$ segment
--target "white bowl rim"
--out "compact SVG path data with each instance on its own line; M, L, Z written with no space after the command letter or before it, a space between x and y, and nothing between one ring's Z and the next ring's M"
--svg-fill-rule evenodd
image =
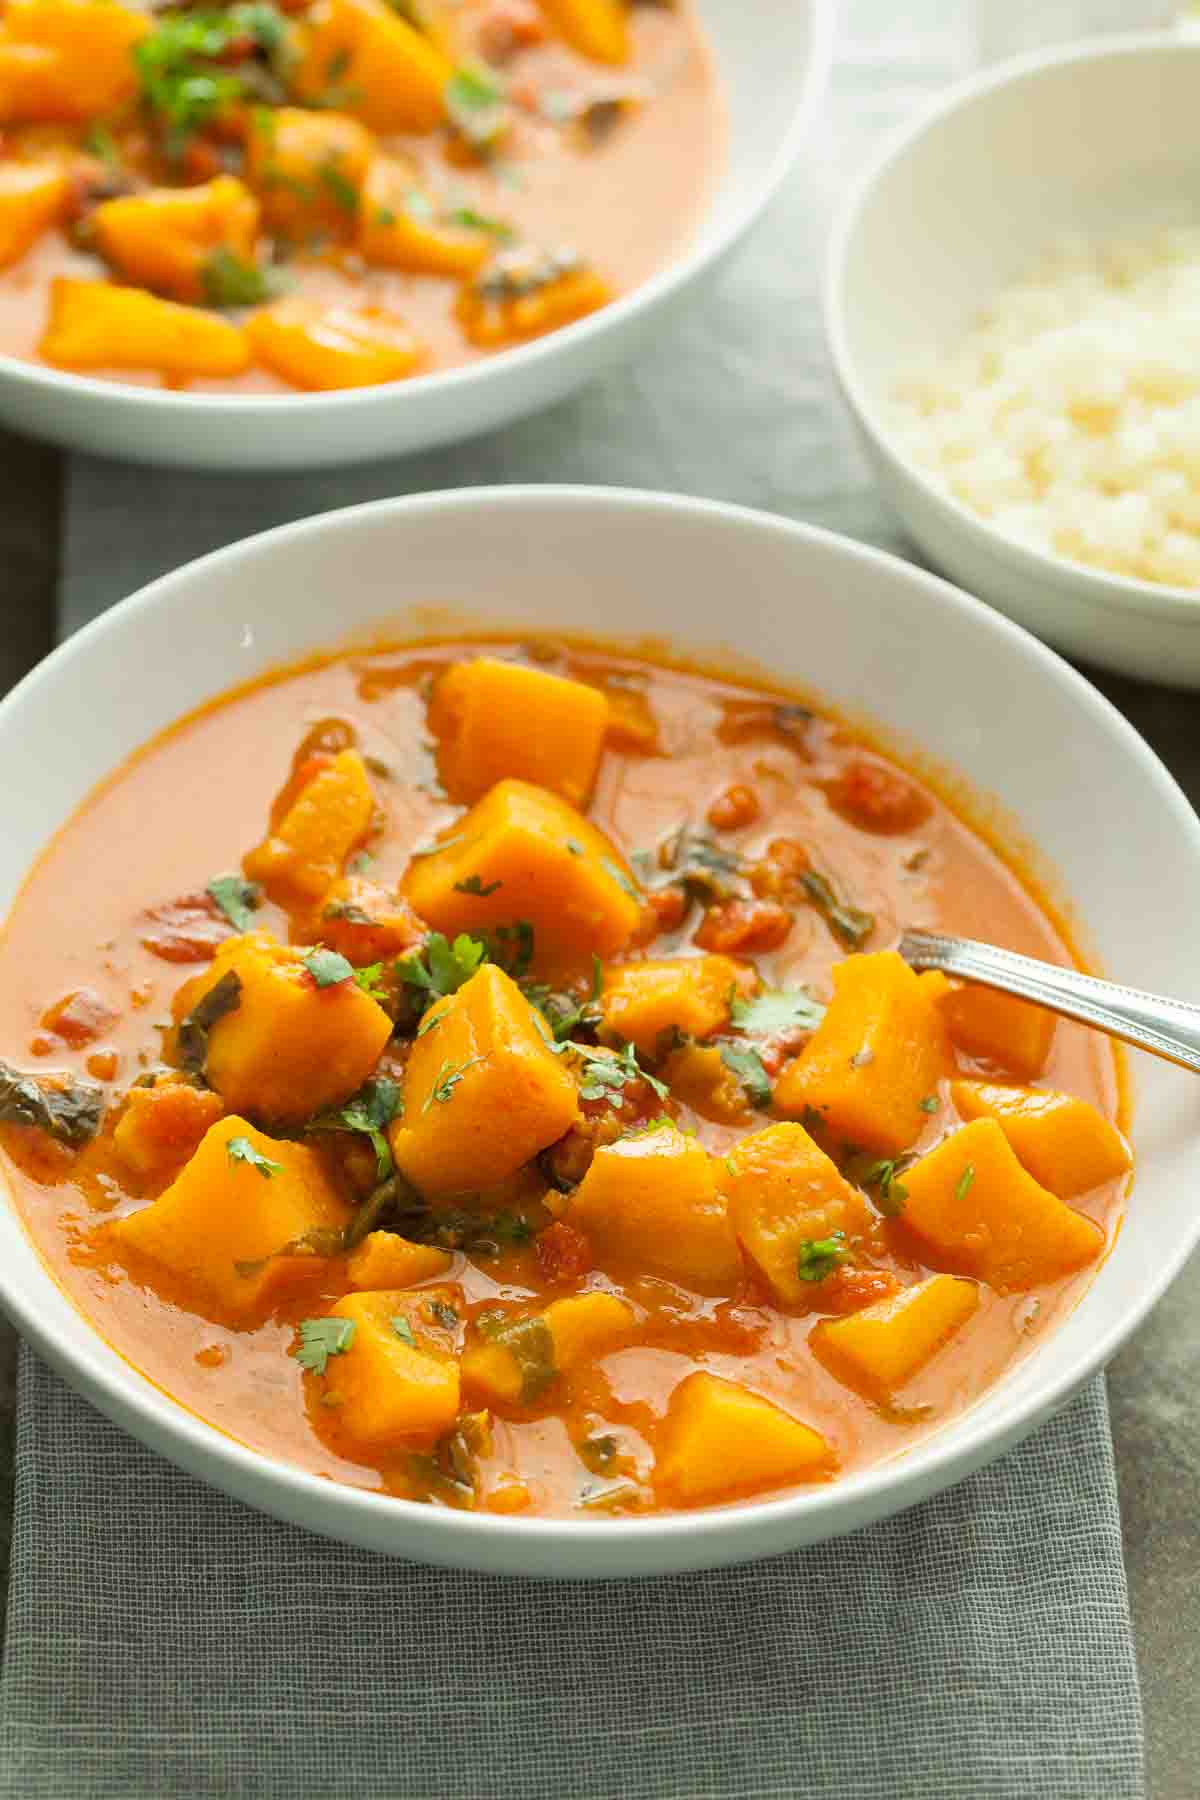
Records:
M0 356L3 378L36 390L80 394L92 399L113 399L173 416L182 413L228 416L230 423L264 412L284 418L301 411L379 409L407 394L420 398L469 386L477 391L553 359L670 298L717 263L752 228L780 188L801 152L812 114L827 88L835 34L835 0L810 0L812 33L811 52L787 131L777 147L764 180L722 228L705 245L691 245L644 281L602 309L558 330L476 362L373 387L287 394L236 394L179 392L79 374L8 356Z
M607 1522L515 1517L419 1506L430 1561L477 1567L471 1547L497 1541L563 1550L630 1543L649 1550L688 1534L691 1567L754 1559L760 1527L802 1517L837 1497L845 1500L849 1527L901 1509L935 1486L947 1466L966 1474L1067 1401L1117 1350L1162 1296L1200 1240L1199 1213L1189 1233L1160 1261L1134 1303L1093 1340L1088 1350L1064 1367L1045 1356L1046 1379L1034 1395L999 1406L981 1431L968 1412L912 1449L833 1484L721 1508ZM53 681L61 664L74 661L110 632L123 632L138 613L174 604L174 590L202 571L229 574L277 540L300 540L368 518L490 507L519 511L529 504L701 517L798 543L822 546L923 592L944 607L971 614L984 632L1017 640L1054 682L1066 686L1110 730L1200 855L1200 822L1174 778L1123 715L1061 657L1025 630L940 577L887 552L812 525L737 505L654 491L596 486L524 484L466 488L384 499L309 517L244 539L181 566L128 597L63 642L0 702L0 713L19 695L27 701ZM354 1521L417 1508L417 1503L332 1482L248 1447L192 1414L123 1359L121 1373L58 1343L42 1323L36 1306L11 1287L7 1268L0 1266L0 1297L9 1316L51 1365L65 1372L107 1414L160 1454L193 1471L217 1465L229 1475L203 1477L228 1493L255 1493L254 1504L280 1518L298 1519L304 1497L306 1527L345 1541L361 1542ZM104 1342L92 1321L76 1307L85 1325ZM190 1454L175 1454L180 1441Z
M1044 582L1050 574L1085 598L1114 611L1186 618L1182 622L1200 624L1200 587L1187 588L1104 571L1019 543L934 483L895 443L892 435L880 421L877 407L857 373L846 339L843 293L846 260L864 207L877 181L933 127L998 89L1016 85L1053 67L1171 50L1200 56L1200 39L1181 29L1164 28L1086 38L1009 58L959 81L889 134L857 178L834 223L826 253L823 277L823 307L827 340L838 383L860 425L879 454L899 467L942 518L983 536L999 559L1032 581Z

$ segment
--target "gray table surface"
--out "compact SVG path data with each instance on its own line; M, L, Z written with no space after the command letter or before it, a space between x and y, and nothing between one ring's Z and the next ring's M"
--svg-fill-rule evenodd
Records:
M1194 1703L1200 1687L1200 1591L1196 1500L1200 1478L1200 1259L1195 1260L1132 1343L1114 1360L1109 1377L1127 1562L1145 1702L1152 1800L1195 1800L1200 1792L1200 1717ZM18 679L51 645L55 636L64 466L53 452L0 432L0 556L6 569L5 630L0 637L0 693ZM875 30L871 68L862 67L858 93L853 55L842 63L843 98L862 101L867 87L882 111L960 72L962 49L957 40L968 14L1002 22L1011 40L990 49L1019 48L1021 18L1045 11L1024 0L975 0L974 9L946 9L943 0L910 0L910 7L897 10L889 0L851 0L850 17ZM1200 710L1195 696L1086 671L1151 744L1200 808ZM844 529L861 529L864 495L843 489L820 496L816 477L806 493L728 494ZM0 1322L0 1577L6 1578L11 1499L15 1338ZM1074 23L1110 24L1130 0L1056 0ZM63 625L80 620L71 592L69 580ZM1115 16L1083 20L1080 14L1099 2ZM689 486L683 468L662 485ZM896 87L883 108L883 76ZM919 40L913 24L923 14L927 34ZM834 139L833 158L845 146Z

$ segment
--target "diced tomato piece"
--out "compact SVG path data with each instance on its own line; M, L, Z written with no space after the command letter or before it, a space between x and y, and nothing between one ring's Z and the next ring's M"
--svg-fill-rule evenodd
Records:
M118 1013L90 988L82 988L66 995L43 1013L40 1022L43 1028L74 1049L99 1039L117 1021Z
M845 1315L859 1311L870 1305L887 1300L900 1291L901 1284L891 1272L885 1270L858 1268L842 1265L833 1271L821 1284L819 1302L821 1309Z
M802 890L801 879L812 863L807 850L798 841L787 839L771 840L763 859L750 869L750 880L756 894L765 899L785 900L798 898Z
M931 810L931 803L915 784L899 775L882 763L860 757L849 762L827 791L830 803L843 817L863 829L887 835L911 831L927 819Z
M232 934L232 927L208 893L196 893L146 910L143 916L144 924L140 940L144 948L164 961L177 964L209 961L219 945Z
M718 830L735 830L752 824L760 816L761 806L758 796L750 786L740 784L733 784L714 800L708 809L707 818L711 826Z
M591 1244L584 1234L564 1221L556 1221L537 1234L536 1251L543 1278L552 1283L566 1283L577 1281L594 1266Z
M732 899L709 908L700 927L694 935L694 942L703 949L723 953L739 952L743 953L766 952L779 948L790 934L794 921L793 915L789 909L776 901Z
M690 901L684 890L676 884L649 892L644 898L642 916L632 941L636 948L653 942L658 936L678 929L686 915Z

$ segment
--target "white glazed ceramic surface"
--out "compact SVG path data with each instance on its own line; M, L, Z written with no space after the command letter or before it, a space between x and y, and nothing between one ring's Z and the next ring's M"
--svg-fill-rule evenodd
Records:
M632 354L698 281L716 271L759 216L791 165L826 84L833 32L831 0L697 0L727 103L729 138L726 168L692 248L658 275L609 307L557 333L468 367L375 388L324 394L248 396L179 393L128 386L0 358L0 421L76 449L149 463L220 469L283 470L338 465L429 448L484 432L550 404Z
M1100 238L1151 233L1161 225L1200 221L1200 44L1163 33L1097 41L1008 63L960 86L888 145L860 184L833 234L826 280L826 318L835 369L884 491L916 541L956 580L1067 651L1124 673L1200 687L1200 595L1092 571L1018 545L931 484L892 440L882 414L896 377L929 349L953 344L998 290L1027 271L1049 245L1073 231Z
M179 714L241 679L347 634L428 631L430 603L491 628L663 636L700 655L731 646L783 680L794 679L877 721L994 795L1053 861L1103 965L1126 981L1200 1001L1194 898L1200 887L1200 825L1169 776L1120 715L1053 654L996 614L916 568L824 532L713 504L610 490L505 488L384 502L287 527L195 562L125 602L70 639L0 705L0 762L9 772L0 866L0 906L7 907L30 860L101 775ZM1135 1057L1138 1175L1127 1225L1087 1296L1059 1331L965 1416L889 1464L791 1497L681 1517L597 1522L523 1520L421 1507L324 1482L242 1448L174 1405L107 1347L53 1284L9 1207L0 1205L0 1300L40 1353L103 1411L177 1464L261 1509L341 1539L424 1561L536 1576L618 1576L683 1570L754 1558L853 1529L934 1493L1006 1449L1063 1403L1136 1326L1200 1237L1194 1182L1200 1141L1200 1084L1165 1064Z

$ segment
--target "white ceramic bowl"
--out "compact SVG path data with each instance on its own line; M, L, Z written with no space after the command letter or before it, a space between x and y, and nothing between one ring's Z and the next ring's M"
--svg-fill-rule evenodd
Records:
M826 321L835 370L883 489L913 537L951 577L1072 654L1124 673L1200 687L1200 594L1110 575L1016 544L943 492L911 464L884 422L884 406L897 375L930 349L954 344L998 289L1025 273L1048 247L1071 231L1102 238L1150 233L1160 226L1200 220L1200 43L1165 33L1103 39L1012 61L957 87L888 144L857 187L834 232L825 278Z
M559 332L468 367L375 388L332 393L250 396L178 393L99 380L0 357L0 421L75 449L143 462L221 469L284 470L344 464L429 448L489 430L552 403L630 355L702 279L715 273L760 215L788 171L825 87L833 37L833 0L698 0L698 9L713 47L728 109L728 164L692 247L643 285L603 310Z
M1030 636L934 577L880 553L806 527L715 504L603 489L501 488L410 498L325 515L233 546L166 577L72 637L0 704L0 763L9 773L0 861L0 907L7 906L31 858L103 773L185 710L258 671L353 632L419 635L432 602L495 628L661 636L701 653L729 649L871 717L997 797L1021 831L1050 854L1101 961L1131 983L1200 1000L1194 897L1200 889L1200 824L1159 762L1102 697ZM329 1535L414 1559L524 1575L613 1576L684 1570L757 1557L859 1527L935 1492L1005 1450L1062 1404L1139 1323L1200 1236L1195 1194L1200 1124L1195 1078L1142 1057L1134 1134L1140 1169L1128 1220L1088 1294L1059 1332L964 1416L893 1462L796 1496L688 1516L602 1522L523 1520L434 1509L337 1486L244 1449L175 1405L104 1344L54 1285L9 1207L0 1205L0 1301L40 1353L101 1409L162 1454L245 1501ZM1100 829L1089 795L1098 794L1119 830Z

